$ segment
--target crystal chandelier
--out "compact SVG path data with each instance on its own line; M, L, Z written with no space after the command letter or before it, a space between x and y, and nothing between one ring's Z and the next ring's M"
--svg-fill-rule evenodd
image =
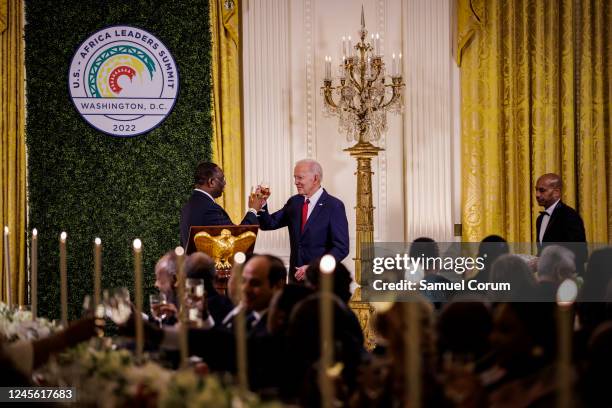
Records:
M325 68L324 85L321 89L324 98L323 111L326 117L339 116L339 133L345 134L349 142L368 143L379 140L381 136L387 129L387 112L400 113L403 108L403 89L405 85L400 74L401 68L401 53L397 58L393 53L391 75L386 75L386 69L380 50L380 39L378 34L370 36L374 45L365 41L368 33L365 27L365 20L362 6L360 40L353 48L351 41L351 37L343 38L343 53L342 62L339 66L338 85L332 87L332 57L325 57Z

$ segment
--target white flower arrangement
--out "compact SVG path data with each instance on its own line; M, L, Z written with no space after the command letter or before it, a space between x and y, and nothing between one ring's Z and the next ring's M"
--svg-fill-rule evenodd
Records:
M40 374L47 386L76 386L80 405L93 407L154 406L165 408L232 407L253 408L273 408L282 406L277 403L262 403L255 394L242 394L234 387L227 387L214 375L201 376L190 369L175 371L164 368L156 363L149 361L142 365L135 365L131 353L126 350L93 350L86 344L82 344L59 356L46 367Z
M58 329L56 324L44 318L38 318L32 321L32 313L29 311L13 309L9 308L6 304L0 302L0 335L9 343L19 340L33 340L46 337Z

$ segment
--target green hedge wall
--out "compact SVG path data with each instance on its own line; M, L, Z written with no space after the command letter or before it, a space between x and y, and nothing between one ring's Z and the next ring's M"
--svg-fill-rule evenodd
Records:
M100 236L103 243L103 288L127 287L133 292L133 260L131 245L135 237L143 240L145 295L153 291L155 262L164 253L179 244L179 211L191 192L193 170L197 162L211 157L211 42L208 0L28 0L26 7L27 126L29 229L38 228L39 235L39 314L59 318L59 233L65 230L68 234L69 312L71 318L80 316L83 297L93 291L93 239ZM67 80L70 61L78 46L92 33L104 27L119 24L131 25L150 31L167 46L177 63L180 79L179 95L173 111L159 127L148 133L132 138L118 138L106 135L89 126L76 111L69 97Z

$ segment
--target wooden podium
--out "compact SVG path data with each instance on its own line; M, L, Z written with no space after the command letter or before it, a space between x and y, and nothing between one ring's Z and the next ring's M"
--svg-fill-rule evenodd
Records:
M236 252L243 252L247 255L253 253L258 229L258 225L219 225L215 226L191 226L186 251L188 255L195 252L203 252L210 256L215 263L216 269L216 273L214 285L218 292L222 294L226 294L228 281L231 274L233 263L233 259Z

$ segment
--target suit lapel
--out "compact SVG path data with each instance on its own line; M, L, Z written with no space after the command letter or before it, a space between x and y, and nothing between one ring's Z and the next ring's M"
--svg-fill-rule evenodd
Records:
M314 223L316 219L321 213L324 209L325 207L325 203L328 195L324 189L323 192L321 196L317 202L311 214L308 218L303 231L302 236L307 231L310 225Z

